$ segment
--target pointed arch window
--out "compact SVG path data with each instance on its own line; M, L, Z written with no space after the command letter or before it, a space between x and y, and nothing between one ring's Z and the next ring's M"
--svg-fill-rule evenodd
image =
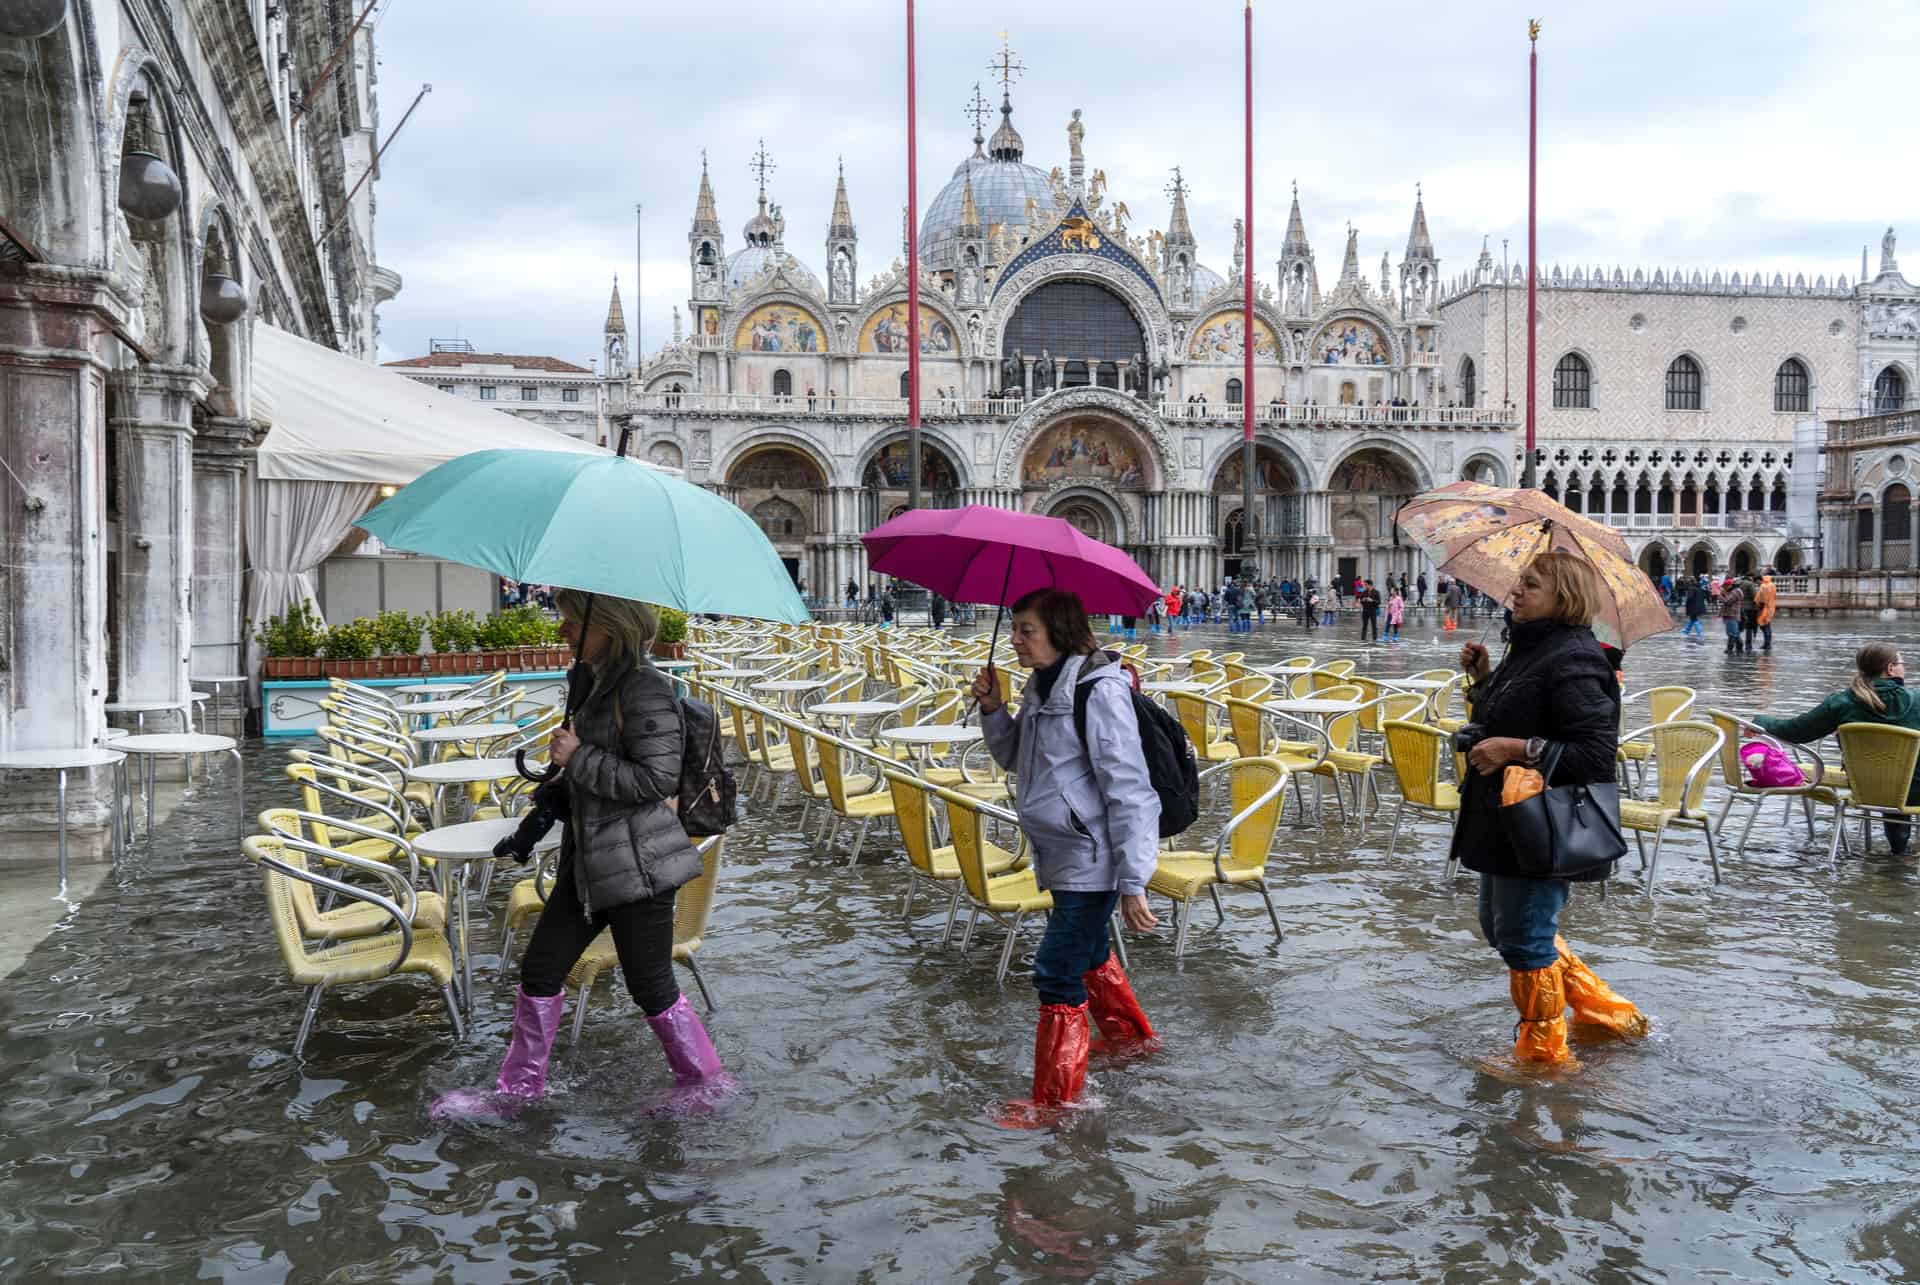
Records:
M1553 407L1560 409L1592 409L1592 382L1590 365L1581 354L1569 352L1559 359L1554 370L1552 391Z
M1897 366L1890 365L1881 371L1874 384L1874 413L1881 413L1902 410L1907 397L1907 381L1904 372Z
M792 393L792 377L790 371L783 369L777 369L773 375L773 392L776 397L790 397Z
M903 370L899 377L899 397L903 400L910 398L910 372Z
M1674 359L1667 368L1665 382L1665 407L1669 410L1702 410L1702 373L1699 364L1690 355L1682 354Z
M1471 409L1477 405L1477 369L1472 357L1462 358L1459 377L1460 387L1461 406Z
M1237 406L1242 404L1243 394L1243 385L1240 379L1234 378L1228 380L1226 386L1226 401L1228 405Z
M1789 358L1782 362L1776 372L1774 394L1774 408L1776 412L1805 412L1809 410L1809 377L1805 365L1795 358Z

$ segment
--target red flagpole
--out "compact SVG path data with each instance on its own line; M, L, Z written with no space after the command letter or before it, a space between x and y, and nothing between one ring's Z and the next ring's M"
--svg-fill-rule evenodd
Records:
M1254 361L1255 355L1254 276L1253 77L1253 33L1252 0L1247 0L1244 15L1244 81L1245 103L1244 225L1243 408L1243 506L1242 539L1243 565L1250 550L1257 568L1256 528L1254 507L1255 407Z
M906 0L907 188L907 224L908 322L909 337L908 361L909 507L917 510L921 505L920 333L917 228L917 156L915 30L914 0Z
M1530 21L1529 100L1528 272L1525 423L1524 436L1525 452L1521 485L1531 489L1535 484L1536 424L1536 297L1538 272L1537 263L1537 38L1540 28L1539 21Z

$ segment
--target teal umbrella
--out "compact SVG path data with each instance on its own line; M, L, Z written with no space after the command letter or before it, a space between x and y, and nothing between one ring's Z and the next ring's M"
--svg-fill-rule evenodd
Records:
M650 602L683 610L800 623L810 618L790 574L761 530L744 511L719 496L622 455L591 455L533 450L487 450L465 455L428 471L356 522L391 547L475 566L512 579Z

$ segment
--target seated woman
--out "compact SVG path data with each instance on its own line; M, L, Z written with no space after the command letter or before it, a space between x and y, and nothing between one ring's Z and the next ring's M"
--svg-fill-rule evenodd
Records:
M1904 663L1897 648L1883 641L1862 646L1855 658L1856 671L1847 689L1834 693L1809 712L1793 717L1758 716L1752 721L1768 734L1796 744L1821 740L1843 724L1853 722L1884 723L1920 731L1920 702L1904 686ZM1883 824L1889 847L1895 855L1904 855L1909 843L1910 823L1889 818ZM1920 803L1920 776L1916 776L1907 796L1908 804Z
M1528 876L1500 818L1503 771L1510 765L1538 766L1558 749L1553 785L1612 781L1622 698L1612 666L1589 626L1602 593L1598 575L1586 560L1553 550L1533 559L1510 596L1512 619L1510 649L1498 668L1491 667L1486 648L1475 641L1461 648L1460 665L1473 681L1466 694L1480 736L1466 755L1472 770L1465 781L1451 852L1465 868L1482 874L1478 910L1483 934L1510 969L1510 995L1520 1015L1514 1053L1520 1061L1552 1063L1568 1058L1566 1010L1570 1004L1577 1022L1632 1037L1646 1033L1647 1020L1572 954L1558 933L1558 918L1570 895L1570 880Z

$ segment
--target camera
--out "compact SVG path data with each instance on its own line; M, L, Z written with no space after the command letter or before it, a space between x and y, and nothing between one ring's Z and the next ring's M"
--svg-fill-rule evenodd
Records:
M1476 723L1467 723L1454 732L1452 737L1454 753L1467 754L1489 734L1483 725Z
M570 794L565 778L540 783L532 792L532 806L522 817L514 832L499 841L492 850L495 858L510 857L522 865L530 859L535 846L557 823L565 821L570 815Z

